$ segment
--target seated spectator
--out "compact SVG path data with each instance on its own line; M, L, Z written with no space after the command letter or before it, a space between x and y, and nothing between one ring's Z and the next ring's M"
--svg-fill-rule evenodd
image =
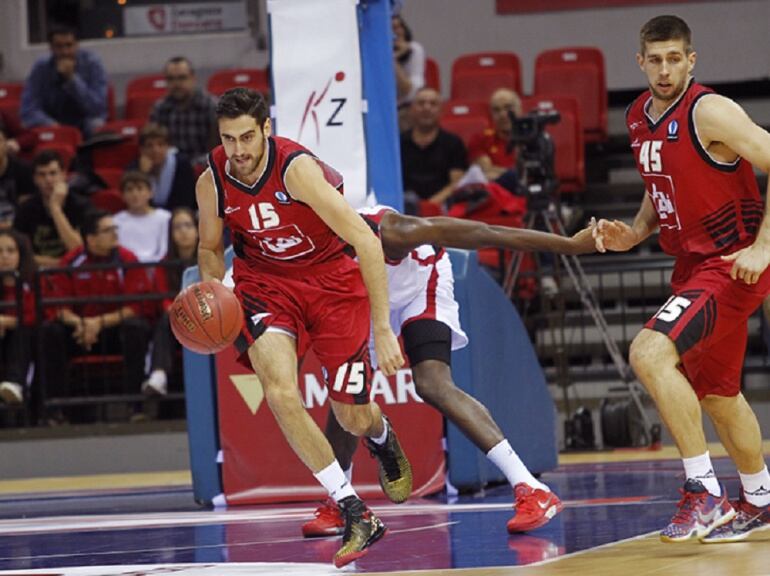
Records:
M19 203L31 197L35 190L31 171L28 165L9 153L9 140L4 129L0 127L0 229L6 229L11 227Z
M396 84L399 126L400 132L409 129L411 119L408 111L409 105L419 89L425 85L425 64L426 60L424 48L417 42L413 40L412 33L401 16L396 15L392 19L394 65Z
M37 191L30 199L19 206L14 222L14 228L28 236L31 240L33 253L38 266L56 266L65 253L83 245L83 241L78 229L81 224L84 214L90 207L90 203L79 195L70 192L61 158L57 152L50 150L44 150L37 155L33 161L33 180Z
M140 154L138 161L132 162L126 169L133 170L138 170L148 175L152 182L153 195L152 200L153 205L171 210L177 207L184 206L197 210L197 202L195 196L195 176L193 168L188 158L178 152L175 147L170 146L168 132L165 127L154 123L149 123L140 130L139 136Z
M218 132L215 109L216 104L213 98L198 87L195 73L190 61L183 57L173 57L166 63L165 74L168 87L168 94L154 105L150 116L150 120L167 128L170 141L180 152L196 164L205 165L208 151L218 144Z
M465 146L459 137L442 129L438 124L441 110L441 97L433 88L421 88L416 94L410 106L410 112L412 128L401 134L401 156L403 181L405 194L412 192L423 200L427 200L438 205L443 205L452 192L468 166Z
M48 38L51 55L42 57L35 63L26 81L22 97L20 115L25 128L63 124L77 127L88 138L107 118L107 104L108 84L106 72L98 57L90 52L79 49L75 29L58 25L51 27Z
M515 150L508 151L508 146L511 136L512 124L508 113L512 111L517 118L522 112L521 100L515 92L509 89L498 89L491 96L489 105L493 124L493 128L487 129L471 138L468 148L470 162L478 164L487 179L491 181L499 178L507 172L515 170L516 158ZM499 183L509 188L503 181Z
M52 395L53 387L60 386L55 395L63 395L68 392L66 375L70 356L90 353L101 354L122 354L124 359L123 391L139 391L144 374L144 365L149 339L149 323L143 315L143 303L138 301L121 303L99 301L103 297L124 295L129 296L149 293L152 289L144 268L124 268L123 265L137 262L136 255L118 244L117 226L108 212L92 210L85 216L81 230L86 244L69 252L61 259L61 265L73 271L57 274L53 290L55 295L63 298L86 297L88 302L59 308L55 321L44 323L41 335L46 356L42 359L44 380L48 394ZM114 264L114 268L87 270L82 268L99 264Z
M0 128L4 133L6 138L7 152L9 155L30 154L33 150L37 143L37 136L31 131L23 128L18 118L0 108Z
M127 208L117 213L114 218L115 223L118 227L118 238L119 244L134 253L141 262L158 262L165 256L168 246L169 221L171 217L171 213L162 208L155 208L151 205L152 193L150 177L142 172L135 171L125 173L121 181L121 192Z
M155 292L177 294L182 288L182 275L186 267L197 265L198 228L194 212L185 206L174 210L172 214L168 245L169 249L164 261L165 266L158 267L155 276ZM169 322L168 311L173 301L172 297L162 301L162 314L155 327L153 338L153 346L151 358L150 376L143 382L142 391L148 395L167 395L168 375L171 371L175 353L181 346L172 335Z
M33 330L35 310L34 294L31 288L35 266L28 240L20 234L12 230L1 230L0 235L0 270L2 285L2 302L13 306L0 308L0 354L2 358L2 369L0 373L0 397L6 404L21 404L24 399L33 356ZM22 312L21 324L18 317L18 299L17 282L21 282Z

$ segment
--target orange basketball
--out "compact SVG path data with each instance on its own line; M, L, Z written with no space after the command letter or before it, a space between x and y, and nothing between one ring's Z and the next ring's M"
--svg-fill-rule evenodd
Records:
M181 344L190 350L202 354L212 354L222 350L234 342L240 331L243 323L243 315L240 303L232 291L219 282L212 281L194 283L184 289L175 299L169 311L170 324L174 334Z

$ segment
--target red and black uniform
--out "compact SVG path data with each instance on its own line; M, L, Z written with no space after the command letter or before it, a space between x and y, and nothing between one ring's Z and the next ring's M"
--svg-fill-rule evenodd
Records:
M244 328L235 343L242 363L250 367L246 351L265 330L286 332L297 338L297 355L302 356L311 345L334 385L330 390L330 396L337 401L361 404L368 403L371 369L367 342L370 330L370 312L368 296L357 264L350 256L346 245L308 205L292 198L283 179L293 160L302 155L314 156L298 143L279 137L267 138L265 153L267 157L264 170L254 185L246 185L231 174L224 148L220 145L211 152L209 159L217 196L217 212L231 231L235 255L233 269L235 292L243 306L245 317ZM328 183L342 193L343 180L338 172L316 158Z
M150 293L152 287L144 268L126 268L122 265L138 263L138 258L130 251L119 246L108 257L99 257L89 254L83 246L66 253L60 265L71 269L59 275L51 282L55 287L52 295L61 298L86 298L84 302L66 306L79 316L87 318L101 316L121 309L126 306L132 308L136 315L125 319L116 326L101 328L98 341L89 352L75 343L72 337L73 328L58 321L46 323L43 327L43 337L45 344L44 379L49 392L56 386L66 384L66 367L71 355L98 354L122 354L124 358L123 385L125 394L139 392L144 375L144 362L149 340L149 325L144 313L157 302L130 301L116 302L104 301L105 297L134 296ZM102 269L88 269L96 265L113 265Z
M675 344L682 359L683 369L699 397L709 394L731 396L739 393L741 372L747 337L747 320L770 290L770 273L764 272L758 284L750 286L740 280L734 281L728 276L733 263L722 261L720 256L732 253L753 243L762 220L764 209L752 167L746 160L740 158L728 163L715 160L701 144L694 118L702 98L714 92L692 81L681 96L655 121L650 115L651 94L646 92L636 99L627 110L626 117L633 152L649 198L657 213L660 230L660 243L665 252L677 257L672 279L673 295L647 323L645 327L667 334Z

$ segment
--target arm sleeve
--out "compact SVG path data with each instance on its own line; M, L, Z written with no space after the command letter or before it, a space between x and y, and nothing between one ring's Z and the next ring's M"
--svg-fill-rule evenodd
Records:
M70 82L64 84L64 89L69 92L75 97L83 112L92 117L106 117L107 111L107 76L101 63L95 56L88 54L78 62L78 69Z
M25 128L29 128L37 126L43 126L55 124L55 120L43 111L41 98L43 90L45 89L44 82L46 63L45 61L38 61L34 66L25 84L22 94L20 109L20 115L22 124Z

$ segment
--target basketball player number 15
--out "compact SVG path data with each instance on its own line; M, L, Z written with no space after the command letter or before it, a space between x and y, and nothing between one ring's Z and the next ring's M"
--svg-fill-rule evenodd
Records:
M642 165L645 172L662 172L662 164L660 152L662 147L663 142L659 140L649 140L642 143L639 156L639 161Z
M252 228L255 230L260 230L275 227L280 223L280 219L273 206L267 202L259 202L261 203L251 205L248 210L251 220Z

